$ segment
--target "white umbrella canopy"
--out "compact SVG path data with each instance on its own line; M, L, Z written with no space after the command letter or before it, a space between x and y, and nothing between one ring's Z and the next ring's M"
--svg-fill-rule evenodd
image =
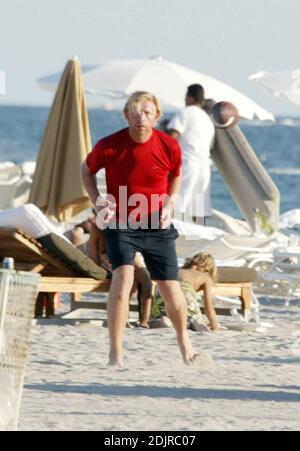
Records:
M41 89L45 91L52 92L56 92L56 90L59 84L63 74L62 72L59 72L52 74L38 79L37 82ZM97 66L89 65L82 65L81 68L81 72L83 76L87 73L97 68ZM75 60L78 57L74 57Z
M281 98L287 101L295 104L300 106L300 70L295 70L291 71L284 71L272 73L266 72L261 71L257 73L250 76L249 80L257 83L273 93L274 97Z
M264 109L243 94L224 83L207 75L195 71L181 65L170 62L160 57L148 59L115 60L105 63L96 68L84 71L84 82L86 92L100 95L104 95L114 98L128 98L134 91L144 90L149 91L156 95L164 104L175 109L179 109L183 107L187 87L191 84L198 83L204 87L206 98L212 98L216 101L229 101L236 105L239 111L241 117L248 119L274 120L274 115ZM43 88L50 85L52 76L49 76L38 80L39 85Z

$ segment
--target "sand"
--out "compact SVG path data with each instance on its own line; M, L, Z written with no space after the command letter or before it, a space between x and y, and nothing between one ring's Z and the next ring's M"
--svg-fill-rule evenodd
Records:
M181 361L173 330L165 329L127 329L125 338L126 366L123 370L107 367L108 330L97 323L79 323L75 326L49 322L39 323L32 329L30 359L28 364L20 418L20 430L30 431L34 430L123 431L130 430L141 431L238 430L300 430L300 302L286 309L280 301L265 302L261 309L263 321L275 324L273 328L249 332L242 332L229 330L216 333L190 333L194 348L210 351L216 363L214 370L205 371L197 367L187 367Z

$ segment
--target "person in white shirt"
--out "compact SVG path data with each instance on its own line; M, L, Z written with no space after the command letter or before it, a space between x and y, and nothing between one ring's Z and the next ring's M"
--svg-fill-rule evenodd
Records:
M182 172L183 177L180 198L175 208L179 212L185 215L185 219L192 217L195 222L203 225L206 217L211 215L211 164L210 151L213 145L215 134L215 129L212 121L208 115L203 109L205 101L204 90L201 85L195 84L188 87L187 93L185 99L186 107L174 116L169 123L167 127L169 134L181 142L183 163Z

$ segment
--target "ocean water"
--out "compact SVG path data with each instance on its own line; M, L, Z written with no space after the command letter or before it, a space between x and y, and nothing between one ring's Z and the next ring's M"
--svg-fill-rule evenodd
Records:
M242 123L241 127L244 133L281 192L281 211L284 212L296 208L300 208L300 117L291 119L279 118L277 123L272 125L261 122ZM0 161L12 161L18 163L30 160L36 160L47 119L49 108L34 107L0 106ZM115 111L89 110L89 114L93 145L101 138L125 126L121 112ZM212 192L212 199L213 207L240 218L240 215L229 194L222 177L217 171L213 171Z

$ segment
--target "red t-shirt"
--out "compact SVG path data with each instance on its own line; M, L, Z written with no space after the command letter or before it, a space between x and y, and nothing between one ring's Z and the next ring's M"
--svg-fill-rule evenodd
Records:
M168 194L169 182L169 175L171 174L175 177L180 175L182 163L180 146L176 140L164 133L154 129L151 138L145 143L141 144L134 141L130 136L128 127L99 141L87 158L87 164L92 174L96 174L99 170L104 169L106 170L107 193L115 197L117 205L117 219L127 220L130 213L142 204L138 202L133 206L128 206L128 200L132 195L141 194L147 198L148 202L148 207L147 211L143 210L142 217L151 215L161 209L161 203L158 207L151 203L151 195L161 195ZM126 208L127 216L125 219L124 208L120 209L119 187L127 187L127 210ZM125 204L123 197L121 203Z

